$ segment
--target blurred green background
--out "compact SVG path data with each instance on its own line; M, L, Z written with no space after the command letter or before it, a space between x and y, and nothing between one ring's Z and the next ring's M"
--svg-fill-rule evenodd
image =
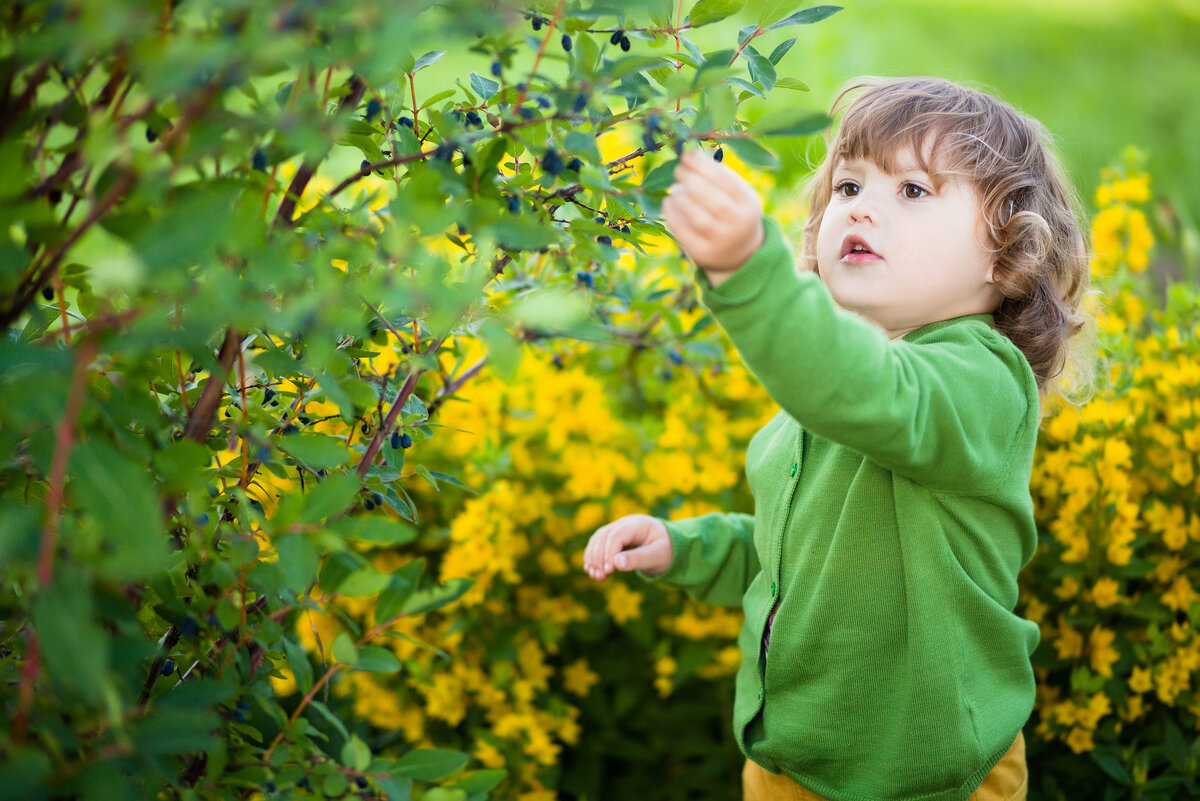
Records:
M966 83L989 91L1043 122L1055 136L1060 156L1090 210L1100 168L1116 161L1128 144L1146 150L1154 188L1194 229L1200 214L1200 8L1200 0L848 0L832 2L845 10L815 25L781 29L765 35L758 51L766 53L778 42L796 34L801 37L779 65L779 74L796 76L813 87L810 93L780 93L813 110L826 110L841 84L858 75L931 75ZM752 24L781 3L771 0L749 0L738 16L739 23Z

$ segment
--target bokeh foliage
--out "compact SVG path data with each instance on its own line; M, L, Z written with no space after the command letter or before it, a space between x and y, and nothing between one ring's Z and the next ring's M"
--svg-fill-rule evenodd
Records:
M335 687L412 670L395 652L412 622L461 600L473 581L425 570L448 532L431 526L414 499L417 484L461 504L474 492L454 465L434 470L421 453L449 431L440 411L482 373L514 377L523 353L565 338L595 343L601 364L632 366L665 332L717 364L710 327L684 326L660 281L684 266L664 243L656 210L680 148L698 146L769 170L777 161L763 137L802 137L825 127L824 116L798 112L746 124L738 114L742 99L804 87L784 70L792 40L761 54L753 43L763 32L819 22L837 9L776 3L759 25L727 29L723 49L705 53L686 37L696 26L721 24L741 4L724 0L596 6L341 2L54 2L8 3L0 14L0 322L0 666L6 724L0 735L0 796L18 798L420 797L456 801L516 791L523 777L481 767L461 750L378 731ZM440 86L421 79L427 65L468 56L488 64ZM337 635L305 642L321 614L339 621ZM455 661L438 643L419 642L419 651L441 654L432 671L448 672ZM369 599L368 617L351 615L335 602ZM601 156L608 141L632 142L622 154ZM298 692L280 696L271 682L294 681Z

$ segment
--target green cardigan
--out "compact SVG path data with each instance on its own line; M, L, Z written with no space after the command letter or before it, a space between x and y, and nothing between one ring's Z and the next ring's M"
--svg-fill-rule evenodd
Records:
M755 500L754 515L717 513L666 523L675 552L669 571L646 580L682 588L699 601L745 608L732 728L743 754L771 772L781 772L830 801L965 801L1012 745L1033 710L1035 683L1030 658L1040 639L1037 625L1014 614L1018 573L1032 558L1037 543L1029 485L1038 421L1038 390L1029 363L986 313L935 322L891 342L877 326L836 306L817 275L798 271L777 223L765 217L765 243L743 267L714 289L697 269L702 301L724 328L744 361L783 410L754 436L746 453L746 475ZM765 653L760 643L775 601L779 604Z

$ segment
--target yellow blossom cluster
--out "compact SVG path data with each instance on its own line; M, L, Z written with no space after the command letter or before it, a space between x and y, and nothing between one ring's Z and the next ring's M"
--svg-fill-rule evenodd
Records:
M1127 176L1115 171L1107 171L1105 181L1097 190L1095 201L1099 211L1093 220L1091 230L1092 249L1094 253L1091 268L1094 275L1112 275L1123 265L1136 274L1145 271L1149 263L1149 253L1155 240L1149 226L1145 212L1137 206L1150 201L1149 174L1137 173Z

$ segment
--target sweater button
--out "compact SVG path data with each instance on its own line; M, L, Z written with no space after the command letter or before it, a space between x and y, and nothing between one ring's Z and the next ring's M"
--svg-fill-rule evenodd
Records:
M792 463L790 470L790 476L795 476L797 472L798 468L798 463Z

